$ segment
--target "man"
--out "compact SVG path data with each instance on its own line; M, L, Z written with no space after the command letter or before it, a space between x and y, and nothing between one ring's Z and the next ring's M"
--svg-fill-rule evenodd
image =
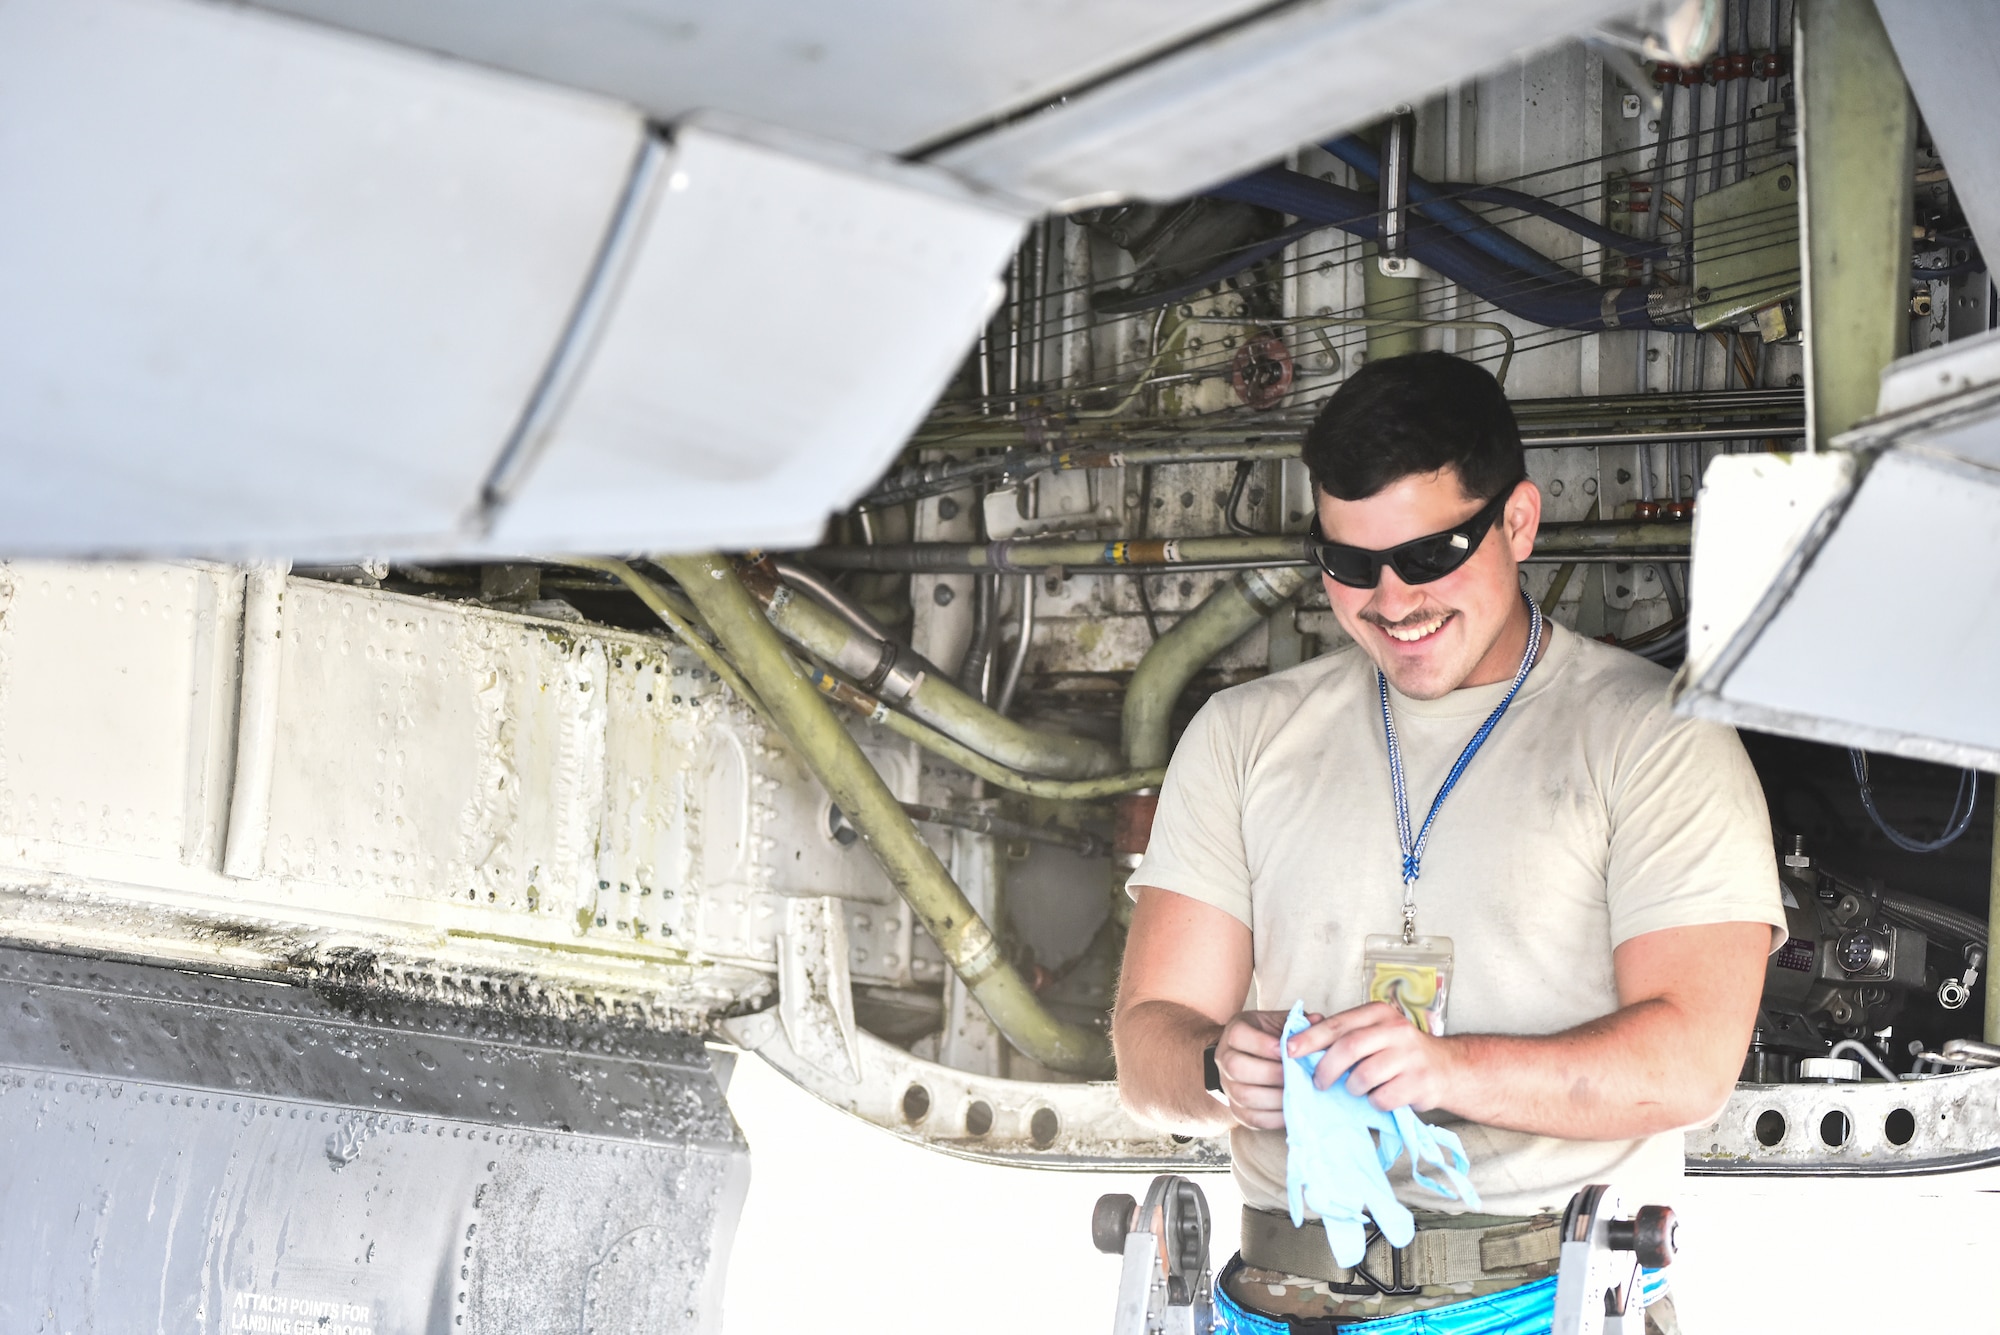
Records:
M1711 1117L1732 1088L1753 1024L1767 953L1784 939L1775 861L1761 789L1732 730L1670 715L1663 669L1544 621L1521 594L1519 565L1532 551L1541 513L1512 414L1492 376L1468 362L1429 353L1366 365L1331 398L1305 439L1318 505L1312 545L1333 611L1355 645L1213 697L1191 722L1172 759L1137 888L1113 1032L1124 1100L1136 1115L1180 1130L1228 1127L1245 1210L1242 1252L1219 1283L1227 1329L1285 1330L1241 1312L1326 1326L1457 1304L1554 1275L1556 1217L1582 1185L1611 1180L1635 1203L1671 1203L1683 1161L1681 1129ZM1336 1265L1316 1221L1296 1231L1288 1217L1279 1025L1298 999L1317 1021L1291 1041L1292 1055L1320 1051L1319 1083L1341 1078L1383 1110L1408 1105L1462 1136L1483 1215L1392 1176L1420 1226L1394 1297L1395 1260L1378 1238L1358 1274ZM1670 1332L1669 1306L1648 1310Z

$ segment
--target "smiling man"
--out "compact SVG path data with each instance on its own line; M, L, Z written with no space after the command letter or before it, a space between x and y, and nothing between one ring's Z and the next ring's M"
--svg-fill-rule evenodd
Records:
M1113 1027L1122 1091L1135 1114L1178 1130L1230 1128L1236 1177L1246 1202L1241 1255L1220 1282L1224 1330L1316 1330L1428 1308L1426 1330L1483 1329L1497 1292L1553 1281L1557 1217L1580 1186L1615 1181L1632 1201L1672 1203L1683 1160L1681 1129L1711 1117L1730 1091L1753 1025L1767 952L1784 937L1774 855L1761 789L1732 730L1670 714L1663 669L1546 621L1521 592L1520 563L1531 554L1542 508L1503 392L1482 368L1430 352L1365 366L1332 397L1307 435L1304 454L1319 498L1312 547L1335 615L1355 645L1211 698L1180 740L1162 790L1149 850L1131 880L1137 898ZM1408 1105L1462 1136L1485 1214L1466 1214L1396 1174L1397 1195L1418 1214L1419 1236L1398 1258L1377 1238L1359 1271L1337 1266L1316 1223L1295 1230L1288 1217L1279 1025L1296 999L1317 1021L1292 1040L1294 1054L1321 1050L1320 1083L1339 1078L1384 1109ZM1672 1332L1670 1303L1649 1307L1650 1325Z

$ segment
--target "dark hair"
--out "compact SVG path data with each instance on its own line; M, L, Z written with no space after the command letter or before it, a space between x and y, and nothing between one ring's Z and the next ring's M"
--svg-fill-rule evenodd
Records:
M1366 499L1406 476L1454 468L1468 499L1492 499L1527 476L1517 423L1498 383L1483 367L1442 352L1426 352L1366 363L1331 396L1306 433L1303 456L1315 484L1342 501Z

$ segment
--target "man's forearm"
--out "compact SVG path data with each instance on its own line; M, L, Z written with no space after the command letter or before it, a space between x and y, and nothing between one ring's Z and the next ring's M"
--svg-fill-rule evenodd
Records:
M1624 1005L1612 1014L1549 1036L1466 1035L1431 1038L1392 1007L1374 1002L1324 1018L1291 1040L1292 1055L1323 1051L1315 1081L1323 1085L1338 1077L1381 1108L1443 1109L1482 1125L1574 1139L1623 1140L1696 1124L1722 1106L1734 1084L1753 1027L1771 932L1762 922L1744 921L1665 929L1632 938L1616 948L1614 958Z
M1642 1002L1559 1034L1536 1037L1469 1035L1443 1039L1449 1074L1439 1107L1482 1125L1566 1138L1614 1140L1646 1136L1700 1122L1725 1100L1734 1081L1715 1078L1717 1063L1704 1042L1689 1042L1687 1021L1668 1000Z
M1205 1092L1202 1051L1222 1033L1222 1026L1191 1008L1168 1001L1148 1001L1120 1008L1114 1017L1113 1036L1122 1099L1128 1111L1147 1122L1176 1130L1211 1131L1234 1124L1227 1107Z

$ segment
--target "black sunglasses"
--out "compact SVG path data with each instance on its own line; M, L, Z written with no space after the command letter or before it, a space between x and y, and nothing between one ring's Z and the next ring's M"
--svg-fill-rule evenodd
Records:
M1517 483L1502 491L1471 517L1451 529L1419 537L1387 549L1372 550L1331 541L1324 536L1316 515L1305 545L1318 566L1336 582L1353 588L1370 589L1378 585L1382 566L1392 566L1405 584L1416 585L1435 581L1455 571L1470 558L1505 507Z

